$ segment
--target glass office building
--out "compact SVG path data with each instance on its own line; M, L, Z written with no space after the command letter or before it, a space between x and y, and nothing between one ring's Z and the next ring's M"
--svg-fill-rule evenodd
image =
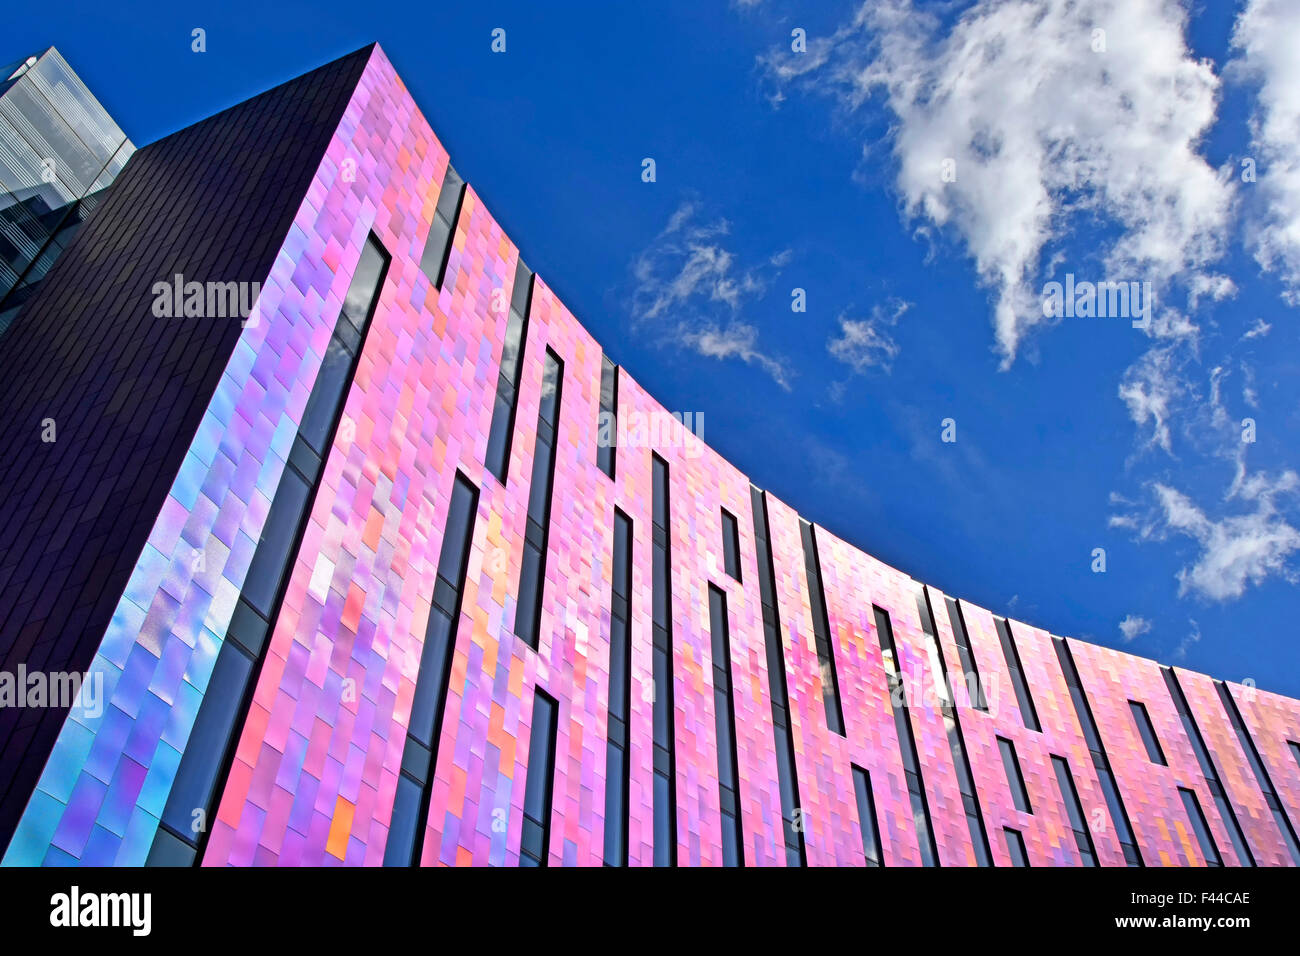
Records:
M0 338L35 290L132 154L135 148L55 48L51 48L0 69Z
M0 707L0 849L10 865L1275 866L1300 864L1300 701L1045 632L936 590L848 544L749 479L687 429L643 427L668 415L529 268L472 184L466 184L385 54L372 45L139 150L9 334L0 409L0 674L86 675L77 699ZM247 315L221 305L243 288L257 291ZM57 441L35 442L33 421L57 425Z

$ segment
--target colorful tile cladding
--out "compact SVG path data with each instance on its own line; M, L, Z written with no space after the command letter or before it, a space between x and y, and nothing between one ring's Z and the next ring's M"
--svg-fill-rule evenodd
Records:
M98 715L70 711L5 855L4 864L141 865L146 861L334 328L370 233L392 258L284 586L201 853L202 865L381 865L387 848L456 474L478 488L441 725L422 805L421 865L518 865L532 776L534 700L540 691L558 703L546 844L549 865L600 865L604 856L615 508L631 520L631 636L626 783L627 863L653 863L656 809L652 602L655 596L652 455L667 462L676 855L679 865L721 865L724 851L714 664L730 670L741 852L745 865L786 865L782 791L798 802L794 831L809 865L864 865L874 830L885 865L922 865L931 839L940 865L1014 865L1013 830L1030 865L1079 865L1090 852L1101 865L1125 865L1120 812L1146 865L1242 864L1230 827L1238 825L1258 865L1290 865L1300 802L1300 702L1047 634L928 588L816 526L816 562L807 562L799 514L765 495L781 675L767 673L759 546L749 480L688 430L624 436L611 479L598 464L602 350L539 276L532 288L504 483L485 467L519 255L472 187L463 192L439 288L422 267L449 158L383 53L375 47L309 186L175 480L90 667L108 702ZM548 350L562 365L537 648L515 636ZM644 422L666 411L619 369L618 419ZM731 660L713 661L709 585L725 593ZM794 764L779 759L771 689L783 675ZM738 520L739 576L727 573L722 510ZM1144 707L1162 754L1152 759L1133 704ZM888 668L897 667L908 706L899 720ZM863 821L857 780L869 779L874 821ZM843 712L842 734L828 724L828 693ZM1186 719L1171 691L1173 675L1186 698ZM1209 752L1210 780L1188 727ZM971 698L971 666L987 702Z

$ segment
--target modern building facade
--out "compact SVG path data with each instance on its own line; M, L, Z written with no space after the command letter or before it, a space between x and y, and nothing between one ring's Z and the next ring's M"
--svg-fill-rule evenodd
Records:
M1300 865L1300 702L1051 634L940 593L863 553L759 489L644 392L527 266L473 188L465 184L381 49L372 45L138 151L12 331L0 394L0 673L87 675L76 701L0 708L0 840L6 865Z
M133 145L55 48L51 48L0 69L0 338L6 333L24 302L31 298L45 276L135 150Z

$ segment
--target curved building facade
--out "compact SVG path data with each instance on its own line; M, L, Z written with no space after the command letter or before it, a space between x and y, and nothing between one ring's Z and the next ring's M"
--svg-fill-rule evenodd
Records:
M1300 863L1300 702L1047 633L938 592L861 552L758 488L610 362L465 183L382 51L373 45L138 151L6 337L0 404L0 665L47 677L44 704L0 708L0 840L6 865L1291 865ZM76 699L54 700L57 675L84 676Z

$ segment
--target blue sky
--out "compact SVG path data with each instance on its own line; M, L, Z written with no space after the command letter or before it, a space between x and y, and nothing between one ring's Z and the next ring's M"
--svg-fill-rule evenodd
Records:
M1048 629L1300 697L1300 646L1293 635L1300 564L1296 294L1300 287L1300 7L1277 0L1183 6L1165 0L921 3L666 2L638 11L625 4L380 4L66 4L9 10L0 62L55 44L139 146L375 39L383 45L454 159L534 267L617 360L670 409L704 413L704 438L762 486L870 553L943 590ZM1145 332L1125 318L1043 318L1042 285L1070 272L1080 281L1149 281L1157 299ZM207 53L190 51L192 28L207 30ZM506 29L506 53L490 51L495 27ZM793 289L805 290L806 312L791 311ZM956 421L956 442L940 440L945 418ZM641 181L645 157L656 160L656 181ZM792 51L794 29L806 31L806 53ZM1106 573L1093 572L1095 548L1105 548ZM1254 419L1255 441L1242 441L1244 418Z

